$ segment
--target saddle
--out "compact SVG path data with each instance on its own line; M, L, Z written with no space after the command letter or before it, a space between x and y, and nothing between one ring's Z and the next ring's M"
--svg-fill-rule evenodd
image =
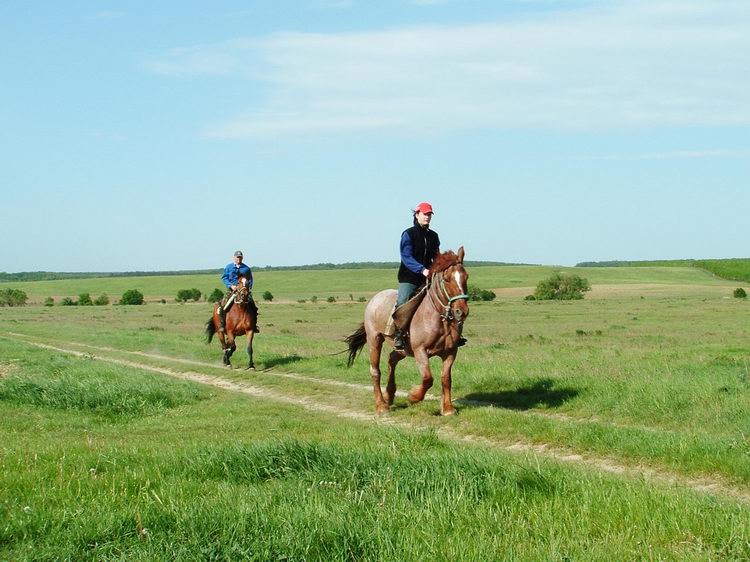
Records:
M427 293L428 286L425 285L410 299L399 307L394 306L385 330L384 335L394 335L396 329L406 333L414 314Z

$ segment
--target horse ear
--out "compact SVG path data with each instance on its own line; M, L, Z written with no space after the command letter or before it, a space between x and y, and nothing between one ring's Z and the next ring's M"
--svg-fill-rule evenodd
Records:
M461 263L463 263L465 254L464 248L465 247L461 246L458 251L457 257L458 255L458 261Z

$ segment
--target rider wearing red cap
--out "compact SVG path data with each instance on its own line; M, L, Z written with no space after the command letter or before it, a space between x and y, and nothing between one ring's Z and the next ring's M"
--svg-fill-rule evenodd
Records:
M400 248L401 263L398 273L399 288L396 306L400 306L410 299L426 282L429 272L429 268L439 251L440 242L438 234L429 228L431 219L433 215L433 209L430 203L422 202L413 210L413 226L405 230L401 235ZM401 330L397 330L394 339L394 347L399 350L404 348L404 335Z

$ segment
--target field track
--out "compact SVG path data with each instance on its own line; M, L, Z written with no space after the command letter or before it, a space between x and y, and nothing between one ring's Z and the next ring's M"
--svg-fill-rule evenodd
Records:
M291 373L260 371L248 375L257 378L253 383L232 381L222 377L158 366L132 360L106 356L112 353L157 360L174 364L192 365L215 370L220 373L227 373L226 368L215 364L183 359L177 357L122 350L109 347L99 347L71 341L43 341L13 332L3 332L2 337L44 349L183 379L266 400L299 406L308 410L368 424L384 424L406 430L425 430L426 426L386 417L375 417L372 413L344 408L334 403L289 396L263 387L262 377L272 376L344 388L358 392L371 392L371 386L312 377ZM696 492L723 496L739 502L750 504L750 490L729 484L719 477L690 478L664 470L638 465L624 465L605 458L573 453L560 448L538 443L510 442L464 434L451 427L445 426L435 429L440 438L487 447L496 448L523 456L533 455L559 462L585 467L591 470L613 474L626 478L643 479L658 485L684 487ZM609 423L594 419L579 419L559 414L549 414L538 412L524 412L523 415L542 416L572 423ZM665 430L638 426L638 428L661 432ZM428 399L435 400L435 396L428 395ZM463 403L460 399L454 401L459 405Z

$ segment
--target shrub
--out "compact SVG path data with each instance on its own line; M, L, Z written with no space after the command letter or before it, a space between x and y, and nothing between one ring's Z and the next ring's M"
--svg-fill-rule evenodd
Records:
M524 300L529 301L535 301L536 299L536 297L532 294L525 296L524 299Z
M326 299L328 303L332 303L336 302L336 298L334 296L330 296Z
M93 302L91 298L89 293L80 293L79 296L78 305L83 306L92 306Z
M475 301L491 301L495 299L496 295L493 291L481 289L477 287L470 287L468 294L470 300Z
M274 298L271 292L269 291L265 291L262 296L263 300L266 301L273 301L273 297Z
M734 298L747 298L747 292L742 288L736 288L733 293Z
M54 306L54 299L51 297L47 297L43 302L44 306Z
M139 305L143 304L144 300L143 294L140 291L133 289L126 291L122 296L119 302L122 305Z
M556 273L547 279L542 281L538 284L534 293L536 300L579 300L583 298L583 293L590 290L590 285L587 279L574 274L566 274Z
M109 299L107 295L106 294L102 294L94 300L94 304L97 306L104 306L109 304Z
M357 299L358 301L358 302L362 303L366 302L367 299L363 296L361 296Z
M310 299L312 303L316 303L318 299L318 297L316 296L312 296L314 297L310 297L312 298Z
M63 306L76 306L78 303L71 298L69 297L63 297L61 300L60 305Z
M24 291L16 289L4 289L0 291L0 306L7 306L11 307L16 306L21 306L25 305L28 299L27 295Z
M190 300L196 302L200 299L201 295L201 291L195 288L189 289L183 289L178 291L175 301L184 303Z
M224 296L224 291L221 291L223 290L217 288L213 290L211 294L209 295L207 300L210 302L217 303L221 301Z

